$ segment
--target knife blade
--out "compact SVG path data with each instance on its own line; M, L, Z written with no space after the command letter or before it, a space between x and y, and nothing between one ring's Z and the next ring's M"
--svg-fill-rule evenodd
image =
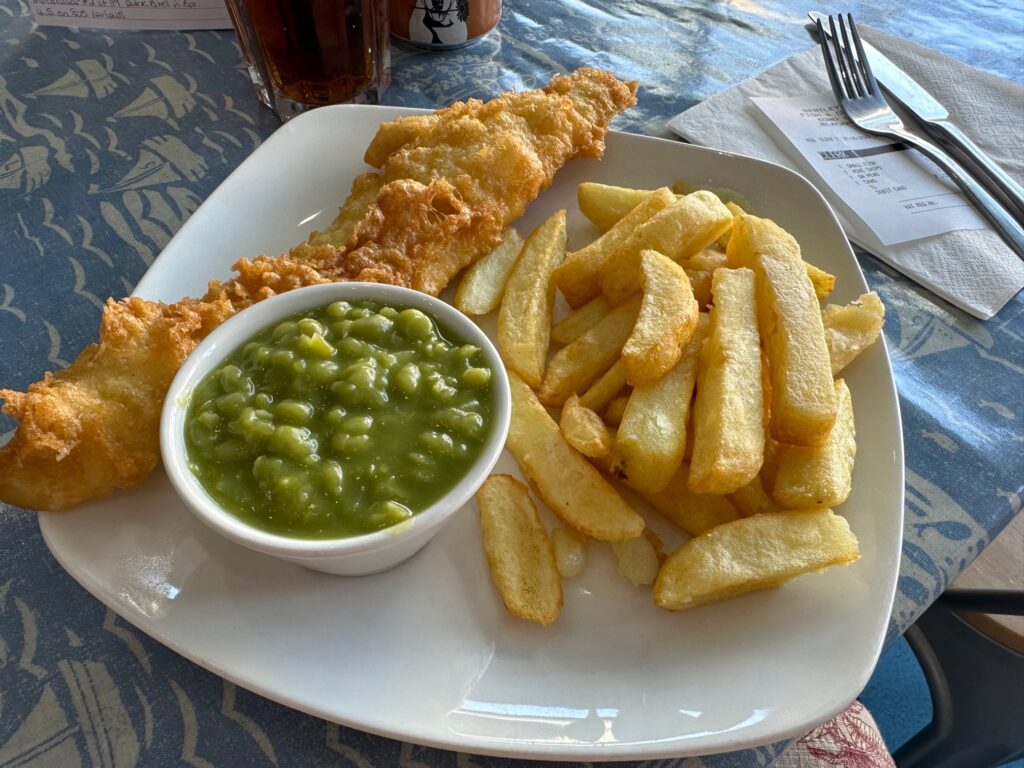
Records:
M908 74L862 37L863 48L872 73L889 95L920 122L926 133L954 156L956 160L996 198L1018 222L1024 224L1024 189L950 120L948 110ZM822 20L827 35L828 15L812 11L807 15L814 21Z

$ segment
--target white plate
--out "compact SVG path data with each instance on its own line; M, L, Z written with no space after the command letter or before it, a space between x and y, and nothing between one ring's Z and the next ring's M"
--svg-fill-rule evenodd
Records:
M142 486L66 513L40 515L41 528L52 553L85 588L134 625L205 668L276 701L346 725L408 741L469 752L550 759L603 760L678 756L734 750L799 735L844 709L865 685L880 651L894 593L902 533L903 459L898 403L885 349L877 344L853 364L846 374L856 407L859 449L852 497L842 507L861 543L863 558L855 565L800 579L782 588L676 614L655 609L649 590L633 588L616 575L606 547L590 544L588 566L581 578L567 582L563 616L547 629L507 616L485 570L475 510L468 506L421 554L388 573L364 578L332 577L273 560L228 542L191 517L159 470ZM316 110L286 124L234 172L191 217L138 284L138 295L167 301L203 293L207 278L226 276L235 258L281 252L330 220L362 165L361 154L380 121L407 112L392 108L347 106ZM524 234L560 206L569 210L570 248L595 235L574 204L577 183L586 179L639 187L685 181L740 191L755 210L778 221L799 239L808 259L838 276L837 301L848 301L866 289L863 276L826 201L801 177L776 165L679 143L612 133L604 161L572 161L518 223ZM497 470L516 471L506 453Z

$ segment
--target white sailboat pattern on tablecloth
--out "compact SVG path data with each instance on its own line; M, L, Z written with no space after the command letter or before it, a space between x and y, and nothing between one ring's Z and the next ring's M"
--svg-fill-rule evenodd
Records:
M183 180L193 181L203 178L206 174L208 166L205 158L194 152L179 138L169 134L146 139L142 142L137 161L129 171L111 186L102 188L97 185L90 185L89 193L106 193L176 182Z
M134 100L107 118L111 121L128 118L154 117L166 121L174 127L178 127L174 118L181 118L196 108L196 81L185 73L185 86L170 75L161 75L150 79L150 83Z
M114 92L118 86L117 81L125 84L129 82L128 78L114 71L114 61L109 55L101 54L101 59L83 59L74 63L73 67L68 69L65 74L49 84L27 94L26 98L37 98L51 96L69 97L86 99L92 97L102 99Z

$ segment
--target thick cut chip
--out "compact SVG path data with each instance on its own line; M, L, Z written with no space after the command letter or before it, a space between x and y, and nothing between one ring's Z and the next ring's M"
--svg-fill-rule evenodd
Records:
M580 211L603 232L607 231L652 194L653 190L632 189L593 182L583 182L578 187L577 194Z
M729 242L726 250L729 267L754 269L757 256L765 255L784 260L802 260L800 246L792 235L773 221L741 213L735 220Z
M688 277L682 267L658 252L649 250L641 253L642 301L636 324L621 353L628 382L635 387L654 384L676 365L697 324L699 307L691 289Z
M626 388L626 381L625 366L620 358L581 396L580 401L581 405L597 412L601 412Z
M683 459L687 438L687 426L701 348L707 332L708 320L706 315L700 315L700 320L678 364L659 380L649 385L635 387L630 395L617 432L612 454L611 473L643 492L656 492L665 488L676 473Z
M809 263L805 263L806 273L812 284L815 292L816 298L821 301L827 298L831 293L834 287L836 280L835 276Z
M768 436L766 439L764 463L759 474L762 482L762 486L766 491L771 492L774 487L778 464L778 453L779 443Z
M826 305L822 310L822 315L826 344L829 352L832 375L837 375L861 352L876 341L882 330L884 323L885 308L876 292L869 292L859 297L856 301L844 306Z
M849 564L860 558L858 543L846 520L827 509L751 516L721 525L689 540L671 555L661 568L653 591L657 606L672 610L680 610L726 599L742 593L779 586L801 575L822 570L831 566Z
M585 247L569 254L563 264L555 271L554 278L557 286L571 307L578 308L600 294L600 270L605 261L638 227L675 201L676 197L666 186L653 192L603 235Z
M626 408L629 400L629 395L620 395L611 401L605 411L605 422L611 427L618 427L621 423Z
M760 475L753 478L747 485L731 493L727 496L745 518L757 514L782 512L783 508L766 491ZM797 508L804 505L795 505L788 508Z
M736 215L733 209L733 204L728 204L724 202L716 192L706 189L697 189L689 193L689 196L701 201L710 209L720 214L723 214L723 209L728 212L732 219ZM730 219L725 231L726 232L731 229L732 223ZM716 236L713 243L717 244L718 239Z
M761 354L756 315L756 297L754 273L750 269L716 269L713 280L714 303L710 313L709 332L701 353L694 407L694 440L688 488L695 493L714 494L729 493L749 483L758 472L763 460L765 433Z
M726 496L698 494L692 493L688 488L689 464L683 463L666 488L657 493L641 493L644 499L661 514L692 536L696 536L710 529L739 518L739 512Z
M566 212L562 210L557 212L535 230L526 241L507 284L499 312L497 342L503 361L524 378L531 387L539 387L543 376L550 340L551 322L555 298L555 287L551 277L553 270L564 260L566 243Z
M540 389L540 398L546 405L561 406L570 395L582 391L613 365L620 355L622 348L633 329L640 307L641 299L639 295L632 300L617 307L577 339L557 352L552 358L544 375Z
M643 250L655 250L676 261L689 258L708 246L726 229L731 226L732 215L714 195L702 196L697 192L679 198L642 224L611 253L600 268L600 291L614 303L620 303L641 287L640 255ZM718 204L708 204L712 198Z
M557 619L564 601L554 552L546 530L526 487L509 475L493 475L486 480L475 495L479 507L484 550L490 573L508 611L516 616L546 625Z
M642 536L648 540L655 552L659 567L667 558L663 540L651 528L645 528Z
M744 214L745 212L739 205L734 202L726 202L725 204L728 209L735 219L737 217ZM732 227L730 227L718 238L717 243L721 248L725 249L727 246L732 233Z
M854 419L851 396L843 379L834 382L837 405L837 417L827 441L821 446L794 446L778 443L774 451L776 467L772 495L779 503L788 508L805 508L834 507L843 503L850 493L856 449Z
M799 445L818 445L825 441L835 419L836 407L830 360L819 306L812 287L801 262L762 255L755 260L758 292L757 305L760 331L769 365L771 380L770 430L773 437L781 442Z
M522 249L524 243L522 237L515 228L510 228L505 232L501 245L467 269L458 287L454 301L456 307L466 315L485 315L499 307L506 285Z
M736 218L727 249L728 265L733 268L744 267L754 269L756 258L760 255L768 255L776 258L800 260L814 288L816 297L821 301L829 296L835 284L835 276L821 269L803 261L799 244L789 233L772 221L740 213Z
M512 397L512 418L506 445L530 481L534 483L541 497L551 509L576 530L598 540L619 541L639 536L644 528L643 518L627 504L600 472L566 442L557 425L526 383L513 372L509 372Z
M612 445L612 438L607 426L596 412L581 405L579 397L573 394L566 402L561 412L559 425L563 435L569 444L583 455L592 458L599 458L609 455Z
M680 263L684 268L712 272L716 269L728 266L726 253L722 250L714 247L710 247L702 250Z
M573 529L559 527L552 531L551 538L558 571L562 578L574 578L581 573L586 563L586 539Z
M713 271L698 270L687 268L685 270L691 285L691 289L698 304L698 307L702 310L710 306L712 299L711 287Z
M727 266L727 258L724 251L712 247L703 250L681 263L689 279L694 296L699 308L703 309L712 303L711 282L713 273L716 269Z
M551 331L551 340L557 344L564 346L572 342L592 327L611 311L613 305L604 296L598 296L577 309L571 312L553 325Z
M612 543L611 547L616 560L616 571L635 586L648 586L653 584L658 574L660 564L657 551L651 539L644 535L622 542Z

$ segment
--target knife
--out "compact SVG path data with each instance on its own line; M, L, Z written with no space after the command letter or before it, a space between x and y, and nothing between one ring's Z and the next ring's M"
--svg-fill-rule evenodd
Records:
M862 38L863 47L870 67L876 79L895 100L919 121L926 132L956 158L972 176L1000 201L1011 215L1020 223L1024 224L1024 189L952 122L948 120L948 111L924 88L877 49ZM811 11L808 16L814 21L823 20L827 34L827 15Z

